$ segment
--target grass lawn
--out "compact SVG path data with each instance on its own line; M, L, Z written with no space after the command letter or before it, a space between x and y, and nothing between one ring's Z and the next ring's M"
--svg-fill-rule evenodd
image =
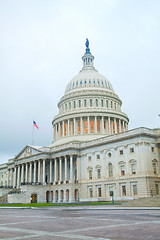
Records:
M22 204L24 203L18 204L0 204L0 207L49 207L60 206L58 207L63 206L84 206L88 205L86 206L91 205L89 206L96 205L116 205L121 203L114 203L114 204L110 202L86 202L88 203L82 202L84 203L72 203L74 204L70 203L67 204L63 203L65 204L58 203L60 204L48 203L26 203Z

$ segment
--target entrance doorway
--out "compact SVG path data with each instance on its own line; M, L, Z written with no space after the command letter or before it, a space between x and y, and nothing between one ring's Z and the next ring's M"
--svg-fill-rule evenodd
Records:
M37 203L37 193L36 195L35 193L31 195L31 203Z
M75 201L78 202L78 189L75 189Z
M47 191L46 194L46 203L49 203L49 191Z

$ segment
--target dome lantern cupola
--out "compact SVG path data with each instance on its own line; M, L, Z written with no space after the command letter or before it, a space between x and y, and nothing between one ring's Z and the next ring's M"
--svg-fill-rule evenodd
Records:
M87 37L86 41L85 46L86 44L86 51L82 58L83 62L83 69L82 70L90 68L89 69L93 68L91 69L94 69L94 65L93 64L94 60L94 56L90 53L89 45L89 41Z

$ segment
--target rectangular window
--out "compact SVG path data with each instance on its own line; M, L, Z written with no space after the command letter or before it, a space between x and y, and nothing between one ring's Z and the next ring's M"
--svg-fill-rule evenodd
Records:
M113 106L112 104L112 100L111 102L111 110Z
M76 102L74 100L74 110L76 107Z
M67 104L65 104L65 109L67 112Z
M79 100L79 108L81 108L81 100Z
M90 99L90 107L92 107L92 99Z
M92 170L89 170L89 179L92 179Z
M80 135L81 131L81 121L78 121L78 132Z
M121 155L123 155L123 150L120 150L119 153Z
M98 155L96 156L97 160L100 160L100 155Z
M113 133L115 133L115 124L113 120Z
M117 121L117 133L119 133L119 123Z
M126 196L126 186L122 186L122 196Z
M160 185L156 184L156 195L159 195L159 186Z
M124 176L125 174L125 166L123 165L121 165L121 176Z
M96 101L96 107L98 107L98 99L94 100Z
M69 102L69 108L71 111L71 102Z
M101 197L101 188L99 186L98 191L98 197Z
M63 136L63 128L62 124L60 125L61 131L61 136Z
M116 109L116 102L115 104L115 111Z
M133 194L134 196L137 195L137 185L133 185Z
M131 164L131 170L132 174L136 174L136 168L135 164Z
M66 137L66 122L64 125L64 134Z
M97 131L100 132L100 122L101 121L97 120Z
M101 169L97 169L97 178L100 179L101 177Z
M87 133L88 131L88 121L84 121L84 132Z
M155 148L153 147L151 147L151 151L154 153L155 152Z
M134 148L130 148L130 153L134 153Z
M69 135L71 135L71 122L69 125Z
M94 132L94 121L92 119L90 122L90 132Z
M104 119L104 129L106 129L106 121Z

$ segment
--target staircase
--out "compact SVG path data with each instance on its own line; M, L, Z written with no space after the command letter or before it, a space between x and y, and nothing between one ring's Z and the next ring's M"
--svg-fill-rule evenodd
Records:
M127 207L160 207L160 196L153 196L155 197L143 198L132 200L125 202L122 203L122 206Z

